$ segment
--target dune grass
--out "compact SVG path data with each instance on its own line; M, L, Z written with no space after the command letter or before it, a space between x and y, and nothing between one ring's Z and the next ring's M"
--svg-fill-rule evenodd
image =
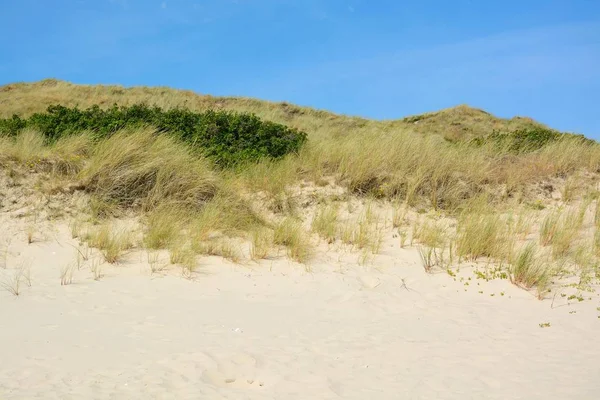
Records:
M252 260L258 260L267 258L272 247L274 243L274 235L272 230L267 228L255 228L250 234L251 243L250 246L250 256Z
M517 255L511 266L511 281L515 284L528 289L535 287L538 293L538 297L542 298L544 294L548 290L553 273L553 269L544 262L540 260L535 243L528 243Z
M324 205L317 209L313 218L311 227L312 231L316 233L330 244L336 241L338 234L338 221L339 217L338 215L339 211L337 206L333 205Z
M498 260L506 260L511 254L513 242L508 234L508 228L506 222L497 214L493 214L485 212L475 212L473 213L465 213L459 218L456 241L456 251L459 258L465 258L471 260L476 260L481 257L486 257Z
M300 263L306 263L312 255L312 246L310 242L310 239L299 221L291 217L287 217L275 226L274 233L273 242L278 245L286 247L288 256L292 259Z
M512 152L510 139L501 146L489 139L494 131L508 132L542 125L526 119L504 120L465 106L395 121L370 121L282 103L269 103L250 99L198 96L190 92L167 89L135 88L128 89L112 86L79 86L53 80L36 83L9 85L0 90L0 117L9 117L14 113L27 116L57 102L69 106L88 107L99 102L101 107L146 103L168 109L183 107L199 112L214 108L257 113L259 117L308 132L308 142L296 153L279 160L265 160L231 169L221 168L171 135L157 135L155 128L126 129L100 140L93 132L78 132L49 143L40 133L28 128L14 137L0 136L0 166L47 173L61 178L59 186L67 186L66 193L81 189L89 195L89 208L99 226L89 239L113 263L126 251L128 239L106 227L106 218L132 211L142 220L144 232L143 244L150 249L169 249L172 260L185 265L192 254L219 254L235 260L241 256L232 241L215 238L240 237L250 240L251 259L267 258L272 245L285 246L289 257L301 262L309 261L313 245L301 222L310 224L310 230L329 243L339 240L367 254L379 252L386 227L368 205L357 218L355 213L343 218L333 206L318 207L312 220L298 221L303 217L298 192L307 187L329 202L329 184L345 191L344 197L394 201L392 227L398 230L403 246L409 236L406 212L416 209L438 213L457 220L455 243L458 257L474 260L484 257L496 260L511 260L515 240L525 240L532 231L533 219L520 215L518 221L506 222L495 207L507 209L530 200L532 184L561 179L563 200L575 205L588 172L592 174L600 168L600 145L569 135L535 148ZM585 214L582 207L575 212L551 212L540 225L539 245L549 246L554 258L564 258L573 251L576 234L583 229ZM425 248L444 249L452 238L453 229L430 221L414 225L412 239ZM593 219L597 231L600 227L600 207L597 200ZM488 209L472 206L484 193ZM482 138L476 147L470 139Z
M108 223L106 223L88 233L87 242L92 247L98 248L101 252L106 262L113 264L119 262L127 250L131 249L133 245L133 239L130 231L123 229L117 229Z

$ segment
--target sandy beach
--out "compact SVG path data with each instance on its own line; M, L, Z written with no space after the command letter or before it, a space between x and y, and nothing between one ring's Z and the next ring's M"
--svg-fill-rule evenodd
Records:
M89 267L98 255L91 251L68 285L60 286L60 270L66 263L75 262L79 243L71 238L66 225L48 226L38 234L46 238L27 245L23 231L3 221L2 241L9 242L6 269L0 271L7 277L22 259L30 263L30 287L24 283L19 296L0 291L0 398L5 399L284 399L595 399L600 389L600 344L597 340L599 293L586 293L584 302L557 296L543 301L504 280L477 280L471 269L465 268L454 278L445 273L426 274L415 249L400 249L390 237L371 266L359 266L351 255L326 250L313 264L310 272L300 265L281 258L237 265L217 257L204 257L197 273L185 280L174 266L152 275L143 252L131 252L119 265L102 264L102 277L95 281Z

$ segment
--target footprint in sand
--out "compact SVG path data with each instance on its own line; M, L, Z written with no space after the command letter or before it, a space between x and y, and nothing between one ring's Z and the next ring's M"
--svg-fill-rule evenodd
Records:
M260 380L256 379L256 359L249 355L244 353L240 353L229 359L219 362L217 368L205 370L202 375L208 382L216 386L243 389L259 388L264 387L264 382Z

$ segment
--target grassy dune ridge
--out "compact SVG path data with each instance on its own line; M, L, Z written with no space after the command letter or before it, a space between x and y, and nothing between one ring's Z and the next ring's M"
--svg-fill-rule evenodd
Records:
M450 270L466 262L488 262L498 266L518 285L528 288L536 287L541 298L550 288L553 276L597 276L600 243L597 181L600 164L600 144L579 136L559 133L526 118L500 119L480 110L463 106L393 121L375 121L290 105L249 99L205 96L166 88L124 88L116 86L84 86L53 80L27 84L20 83L0 86L0 117L9 118L15 114L25 118L55 104L78 108L147 105L169 110L177 108L200 112L211 110L243 112L307 133L307 140L298 151L276 160L265 159L235 168L222 168L175 136L157 135L154 127L128 127L98 141L90 131L81 131L49 143L41 132L29 127L14 136L0 136L0 164L11 180L28 173L45 177L38 189L46 195L83 190L89 198L88 232L81 237L97 247L105 247L112 263L131 245L118 246L112 243L123 235L111 232L104 221L131 213L141 220L142 238L137 245L151 249L169 249L172 263L184 265L188 274L194 272L196 255L215 255L238 261L243 257L238 239L250 246L249 259L261 259L282 253L301 263L308 263L322 241L360 252L359 264L377 255L386 234L398 238L401 246L418 245L426 270ZM534 146L514 145L528 140L529 131L536 139Z

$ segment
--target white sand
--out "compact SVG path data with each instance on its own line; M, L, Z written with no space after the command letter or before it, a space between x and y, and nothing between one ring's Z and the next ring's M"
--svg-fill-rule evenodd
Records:
M356 265L356 254L341 254L331 251L317 258L310 274L301 266L282 259L240 266L213 257L201 259L201 268L193 280L183 279L175 266L165 275L151 275L144 254L129 254L128 261L117 266L104 265L104 278L94 281L88 263L75 273L72 285L60 286L60 268L75 260L75 250L66 225L44 230L45 240L28 245L23 230L4 215L0 244L10 239L6 270L0 266L0 275L6 279L24 259L31 261L31 287L24 286L19 297L0 291L0 399L448 399L600 399L600 328L598 292L584 294L585 300L567 305L566 297L541 301L505 280L477 281L469 269L461 271L469 286L445 274L426 275L415 250L402 250L390 240L369 268ZM552 325L546 329L538 325L546 321Z

